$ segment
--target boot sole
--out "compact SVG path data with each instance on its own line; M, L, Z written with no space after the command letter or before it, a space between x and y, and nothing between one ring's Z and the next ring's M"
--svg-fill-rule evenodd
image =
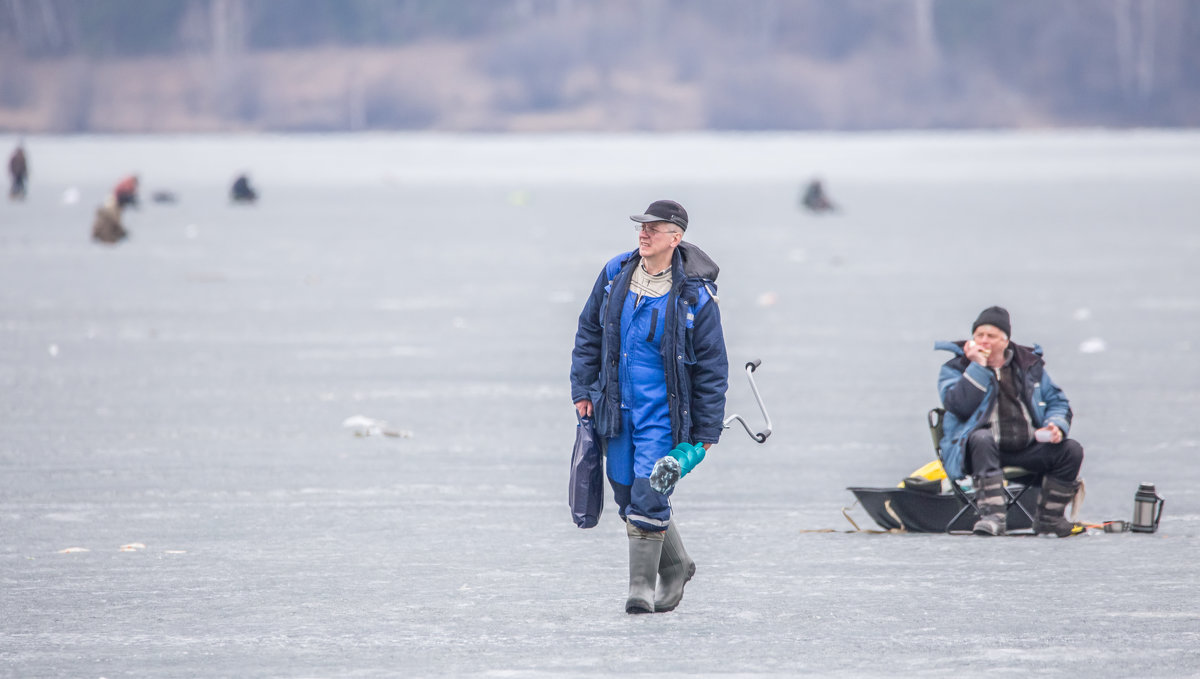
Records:
M652 603L641 600L628 600L625 609L627 614L647 614L656 612Z

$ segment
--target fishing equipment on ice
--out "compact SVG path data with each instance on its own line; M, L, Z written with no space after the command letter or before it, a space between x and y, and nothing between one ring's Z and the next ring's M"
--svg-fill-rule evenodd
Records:
M683 441L667 455L655 462L650 478L650 485L657 492L665 494L671 490L677 482L703 460L706 452L702 443L691 444ZM758 443L764 443L772 432L772 424L752 374L761 364L761 359L756 359L745 364L744 368L754 397L765 421L763 431L755 432L741 415L732 414L723 421L723 429L730 429L734 422L740 423L749 436Z
M1157 530L1165 501L1157 492L1154 484L1149 482L1142 482L1135 494L1134 516L1130 526L1132 532L1153 533Z

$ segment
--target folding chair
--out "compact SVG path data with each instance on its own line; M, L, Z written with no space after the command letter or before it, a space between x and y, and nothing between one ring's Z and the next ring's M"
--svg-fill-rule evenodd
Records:
M1029 521L1031 527L1035 519L1019 501L1029 489L1040 485L1041 475L1021 467L1009 466L1002 469L1005 481L1004 490L1006 497L1006 514L1015 506ZM973 491L970 495L963 489L961 481L968 477L964 475L950 480L950 486L953 492L964 505L946 525L945 532L950 533L953 525L969 510L974 512L976 516L981 516ZM943 430L945 410L941 408L934 408L927 413L927 420L938 460L945 464L942 455L941 441L943 436ZM1020 484L1019 489L1014 493L1009 484Z

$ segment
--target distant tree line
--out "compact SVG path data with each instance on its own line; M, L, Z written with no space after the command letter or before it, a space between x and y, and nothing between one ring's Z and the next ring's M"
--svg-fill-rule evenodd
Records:
M264 50L332 45L398 45L429 37L474 38L503 26L505 22L538 13L537 3L497 0L0 0L0 40L15 42L24 56L41 57L83 54L94 57L117 57L162 56L209 48L219 34L237 32L245 50Z
M1187 0L537 0L0 0L0 109L23 100L20 64L70 58L105 61L198 55L227 60L279 51L325 48L398 48L440 41L471 46L474 72L512 86L499 87L493 103L499 115L560 111L614 97L628 74L661 78L663 87L689 88L701 93L701 127L724 129L776 129L1047 125L1200 125L1200 2ZM435 104L420 104L402 89L365 93L353 116L379 127L436 126L443 114ZM228 113L252 121L262 107L250 93Z

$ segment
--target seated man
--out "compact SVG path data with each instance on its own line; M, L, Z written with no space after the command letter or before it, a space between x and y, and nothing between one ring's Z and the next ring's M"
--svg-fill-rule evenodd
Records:
M808 185L805 190L801 201L803 205L813 212L819 213L834 210L835 207L826 195L822 183L820 179L814 179Z
M257 192L250 186L248 177L244 174L237 177L231 188L231 200L235 202L252 203L257 199Z
M1017 466L1044 475L1034 526L1035 533L1068 537L1085 531L1085 527L1063 516L1079 485L1078 477L1083 458L1083 446L1067 437L1072 418L1069 400L1046 373L1040 346L1028 347L1010 343L1010 316L1004 308L992 306L982 312L972 325L973 338L965 342L939 342L935 348L948 350L957 355L941 367L937 387L946 411L942 447L947 474L957 479L961 467L974 474L981 517L972 528L977 535L1003 535L1006 529L1006 510L1002 466Z

